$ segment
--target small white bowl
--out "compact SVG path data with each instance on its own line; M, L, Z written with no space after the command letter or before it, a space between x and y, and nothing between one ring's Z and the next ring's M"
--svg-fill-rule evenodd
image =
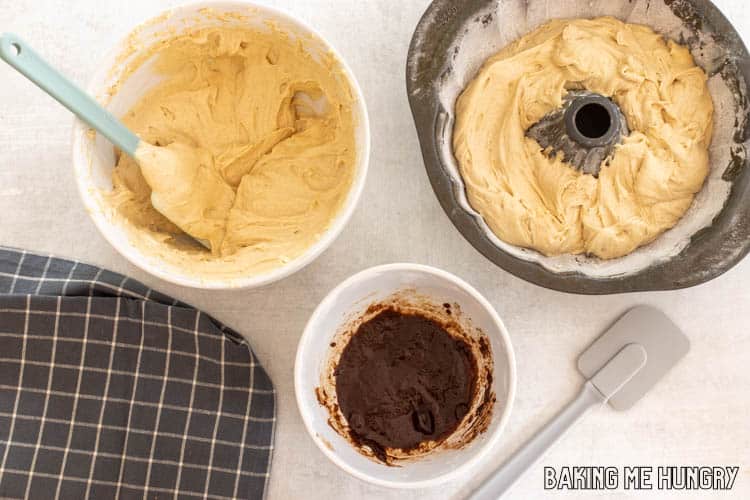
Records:
M102 195L103 191L111 190L111 176L115 161L113 146L98 133L94 139L88 133L88 126L79 120L74 123L72 153L75 174L79 190L87 211L106 240L126 258L141 269L169 282L184 286L207 289L253 288L268 284L283 278L301 269L318 257L339 235L353 213L364 186L368 165L370 149L369 121L363 95L354 75L336 50L314 29L296 17L271 7L244 1L207 1L176 7L140 25L107 54L87 87L89 94L93 95L117 116L121 116L148 90L159 81L159 77L150 71L151 60L147 61L121 85L113 96L108 95L111 86L117 82L126 64L136 59L141 52L173 30L181 31L188 25L196 28L227 24L266 29L266 22L271 21L279 28L295 36L314 41L313 52L329 52L335 55L347 76L355 98L354 112L356 124L357 165L352 185L345 203L324 234L304 254L284 265L262 273L255 273L223 279L196 276L138 248L129 237L127 229L114 222L111 211ZM213 15L207 17L200 12L208 8ZM222 16L226 14L242 13L246 17Z
M297 403L306 428L321 451L338 466L359 479L382 486L398 488L422 488L434 486L457 477L476 466L497 444L510 413L514 398L516 381L515 359L509 335L501 320L491 304L470 285L450 273L427 266L412 264L390 264L367 269L347 279L328 294L313 313L300 339L295 362L295 388ZM321 380L321 374L329 360L329 343L347 320L365 310L369 305L404 290L414 290L417 294L429 297L439 304L446 302L458 304L463 314L489 337L494 360L493 387L497 399L489 427L463 448L456 450L438 449L423 457L401 462L396 467L384 465L366 457L360 453L328 424L329 411L318 402L315 391Z

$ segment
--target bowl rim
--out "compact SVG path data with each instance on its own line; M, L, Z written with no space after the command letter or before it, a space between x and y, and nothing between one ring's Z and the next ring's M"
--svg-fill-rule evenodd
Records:
M295 358L294 373L294 387L297 406L308 434L325 456L344 471L361 480L384 487L403 489L414 489L432 487L459 477L469 469L478 465L495 448L503 433L509 419L515 399L517 381L516 360L512 343L508 331L496 310L488 300L470 284L452 273L427 265L411 263L393 263L370 267L358 272L344 280L328 292L311 315L300 338ZM508 367L508 391L499 422L488 438L468 459L451 471L434 478L417 481L397 481L380 479L363 472L349 464L317 437L311 421L311 408L303 402L304 383L300 369L303 358L307 352L306 347L311 341L323 312L332 306L338 293L355 283L369 281L384 273L399 272L403 271L418 272L431 275L439 279L455 285L470 295L489 314L499 333L499 341L503 344Z
M304 20L282 9L248 0L206 0L186 3L161 11L138 23L105 52L102 61L114 61L130 35L140 26L162 18L167 19L171 14L184 10L196 10L200 8L209 8L229 10L233 8L253 8L269 16L284 20L313 36L334 56L341 66L355 98L355 108L360 116L357 126L364 140L358 147L354 178L348 192L346 201L321 237L310 246L304 253L287 263L258 274L233 278L203 278L198 275L172 273L160 265L158 259L149 258L134 245L123 246L115 239L112 221L102 213L101 207L89 190L98 189L87 182L87 172L90 168L91 160L87 158L83 146L87 131L90 127L76 117L72 128L71 155L77 188L86 210L101 235L118 253L135 266L151 275L173 284L197 289L218 290L250 289L265 286L285 278L309 265L333 244L350 220L358 204L366 182L371 150L371 135L369 114L365 98L359 83L347 62L329 40ZM111 69L100 66L87 81L85 88L89 95L97 96L96 83Z

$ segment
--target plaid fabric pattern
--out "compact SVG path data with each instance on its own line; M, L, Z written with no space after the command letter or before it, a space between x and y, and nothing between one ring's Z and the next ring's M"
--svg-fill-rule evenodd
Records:
M269 473L275 423L275 393L269 378L242 337L210 317L122 275L80 263L0 247L0 498L63 498L68 499L153 498L263 498Z

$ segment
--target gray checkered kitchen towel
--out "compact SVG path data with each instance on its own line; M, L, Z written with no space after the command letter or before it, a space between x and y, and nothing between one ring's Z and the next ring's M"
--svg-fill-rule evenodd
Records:
M84 264L0 247L0 498L64 499L159 498L263 498L269 473L275 423L275 394L271 381L242 337L208 316L124 276Z

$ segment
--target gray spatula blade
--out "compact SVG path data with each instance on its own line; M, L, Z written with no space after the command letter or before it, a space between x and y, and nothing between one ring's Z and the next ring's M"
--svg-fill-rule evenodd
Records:
M624 314L612 327L593 342L578 358L578 369L586 379L591 379L602 367L628 344L641 344L647 353L647 359L644 366L608 400L609 405L616 410L621 411L629 409L643 396L689 351L690 345L688 338L682 332L665 314L658 310L647 306L637 306Z

